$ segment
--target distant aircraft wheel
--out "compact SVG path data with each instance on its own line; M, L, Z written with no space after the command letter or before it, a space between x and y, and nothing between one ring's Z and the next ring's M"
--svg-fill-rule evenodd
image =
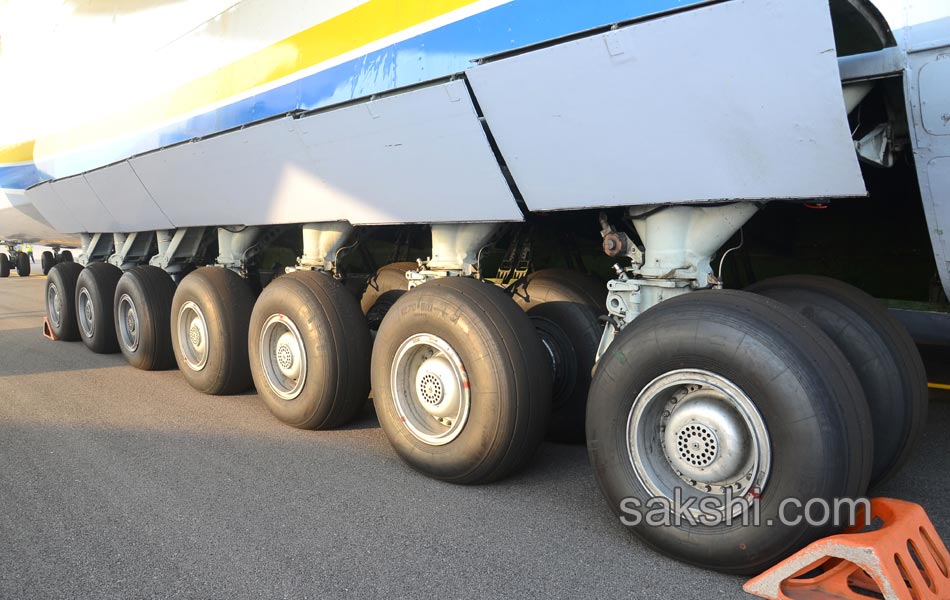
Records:
M352 420L365 405L369 392L370 334L356 299L345 287L327 274L313 271L298 271L276 279L263 290L253 308L248 336L248 351L253 379L258 392L271 412L280 420L292 426L304 429L325 429L340 426Z
M418 264L414 262L398 262L381 267L369 281L361 299L361 307L371 330L377 330L386 314L399 297L408 291L408 281L405 275L407 271L418 269Z
M55 265L51 270L46 281L45 292L46 315L52 332L57 339L65 341L74 341L79 339L80 335L75 309L76 287L82 266L76 263Z
M871 486L880 483L896 472L906 461L923 428L928 410L928 391L923 362L913 341L902 325L891 316L880 302L859 289L837 280L819 276L797 275L769 279L751 286L748 291L766 296L790 306L821 328L842 351L857 374L869 405L874 431L874 465L872 471Z
M75 304L81 339L90 350L97 353L117 353L119 349L113 317L113 305L116 286L123 273L118 267L107 263L94 263L89 265L80 272L76 285Z
M28 254L24 252L19 252L17 255L17 272L20 277L28 277L31 272L31 266L30 259Z
M114 322L121 351L130 365L143 370L160 370L175 367L175 358L171 343L170 320L171 308L175 286L170 276L163 270L153 266L138 266L124 273L117 284L114 299Z
M371 369L374 403L382 428L397 454L414 468L434 478L462 484L483 483L499 479L522 467L533 455L543 437L550 414L551 373L547 355L529 319L500 288L470 278L450 277L428 282L401 296L382 322L374 344Z
M73 256L70 250L64 250L59 253L58 262L73 262Z
M547 437L555 441L575 443L584 442L584 427L587 398L595 356L604 327L597 318L606 311L606 285L583 273L564 269L550 269L534 273L515 288L513 296L515 301L530 317L541 339L554 371L554 381L552 391L552 412Z
M844 356L824 333L778 302L743 291L695 292L664 301L641 314L616 337L601 360L591 386L587 417L588 450L597 480L612 509L627 520L623 524L654 547L682 561L731 573L758 573L803 546L834 531L833 519L818 527L805 521L803 505L782 507L786 498L821 499L831 506L836 498L860 498L865 493L872 463L872 437L870 415L857 378ZM697 521L669 519L662 527L648 519L656 498L666 498L670 508L678 495L682 500L681 511L689 512ZM743 517L760 516L761 526L743 526ZM720 521L698 521L704 513Z
M42 270L44 275L48 275L52 268L56 263L55 257L51 251L44 251L41 256L41 264Z
M249 284L233 271L220 267L204 267L190 273L182 281L175 293L171 311L172 325L172 340L178 365L188 383L196 390L209 394L233 394L242 392L252 386L247 348L248 328L255 298Z
M10 259L6 253L0 253L0 278L4 278L9 277L11 267L10 263Z

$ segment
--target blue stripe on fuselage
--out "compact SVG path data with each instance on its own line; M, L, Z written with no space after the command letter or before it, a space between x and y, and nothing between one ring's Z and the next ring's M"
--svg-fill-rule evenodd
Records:
M276 88L158 129L42 161L41 165L53 178L61 178L97 168L135 155L191 139L209 135L293 111L316 109L440 78L466 70L474 59L554 39L589 29L690 5L705 3L705 0L606 0L583 2L572 0L514 0L508 3ZM0 170L0 187L19 187L5 184Z

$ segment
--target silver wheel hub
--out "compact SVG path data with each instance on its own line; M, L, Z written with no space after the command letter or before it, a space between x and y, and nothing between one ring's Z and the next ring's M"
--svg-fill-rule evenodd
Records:
M728 401L711 394L703 388L699 388L677 401L665 425L664 449L672 467L688 479L707 484L726 482L734 483L752 468L752 442L750 429L746 427L741 413L733 408Z
M50 318L54 325L58 327L62 324L62 300L58 292L57 286L49 282L47 292L47 307Z
M283 375L291 379L297 379L300 375L302 344L298 342L293 332L287 331L282 334L278 339L274 358L278 367Z
M415 438L429 445L444 445L458 437L467 422L470 409L470 394L467 373L458 354L445 340L431 334L416 334L404 341L397 351L393 362L392 375L393 400L401 421Z
M139 343L139 322L136 309L132 300L128 294L123 294L120 298L116 308L117 312L117 320L119 327L119 339L126 349L132 352L137 350Z
M95 332L95 314L91 299L87 288L83 287L80 291L78 297L78 310L79 324L83 334L88 338L92 338Z
M185 363L191 370L200 371L204 369L207 364L209 355L208 328L204 315L199 306L194 301L187 301L182 304L178 314L178 331L179 351Z
M455 418L459 411L461 399L461 391L459 387L459 379L452 363L444 356L439 355L428 359L423 362L416 374L416 389L421 408L437 419L450 420Z
M728 489L734 498L745 498L750 501L764 488L769 474L771 459L771 446L765 423L754 403L737 386L721 376L702 370L676 370L658 377L642 390L634 402L628 418L627 435L630 460L638 479L653 495L673 498L673 491L679 487L684 495L707 495L724 496Z
M259 356L267 384L274 393L285 400L292 400L299 396L305 384L307 371L307 359L304 342L296 325L286 315L276 314L269 317L265 322L261 332Z

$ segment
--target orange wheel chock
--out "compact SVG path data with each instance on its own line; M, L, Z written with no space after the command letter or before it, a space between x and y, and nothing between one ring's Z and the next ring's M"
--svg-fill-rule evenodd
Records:
M879 529L862 532L860 527L815 542L745 584L744 590L753 595L773 600L866 600L870 598L882 598L886 600L950 600L950 555L922 507L916 504L888 498L871 499L872 527L880 523Z
M43 326L43 336L51 340L56 341L59 340L52 330L48 321L48 317L44 317Z

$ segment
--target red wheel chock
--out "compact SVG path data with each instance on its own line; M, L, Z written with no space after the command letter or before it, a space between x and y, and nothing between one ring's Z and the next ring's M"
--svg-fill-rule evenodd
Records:
M862 533L859 529L828 537L813 543L769 570L747 582L743 588L748 593L773 600L866 600L870 598L883 598L887 600L950 600L950 555L923 509L917 504L886 498L871 499L871 510L874 523L883 523L879 529Z
M44 337L54 341L58 340L57 336L55 335L50 326L48 319L48 317L44 317L43 326L43 333Z

